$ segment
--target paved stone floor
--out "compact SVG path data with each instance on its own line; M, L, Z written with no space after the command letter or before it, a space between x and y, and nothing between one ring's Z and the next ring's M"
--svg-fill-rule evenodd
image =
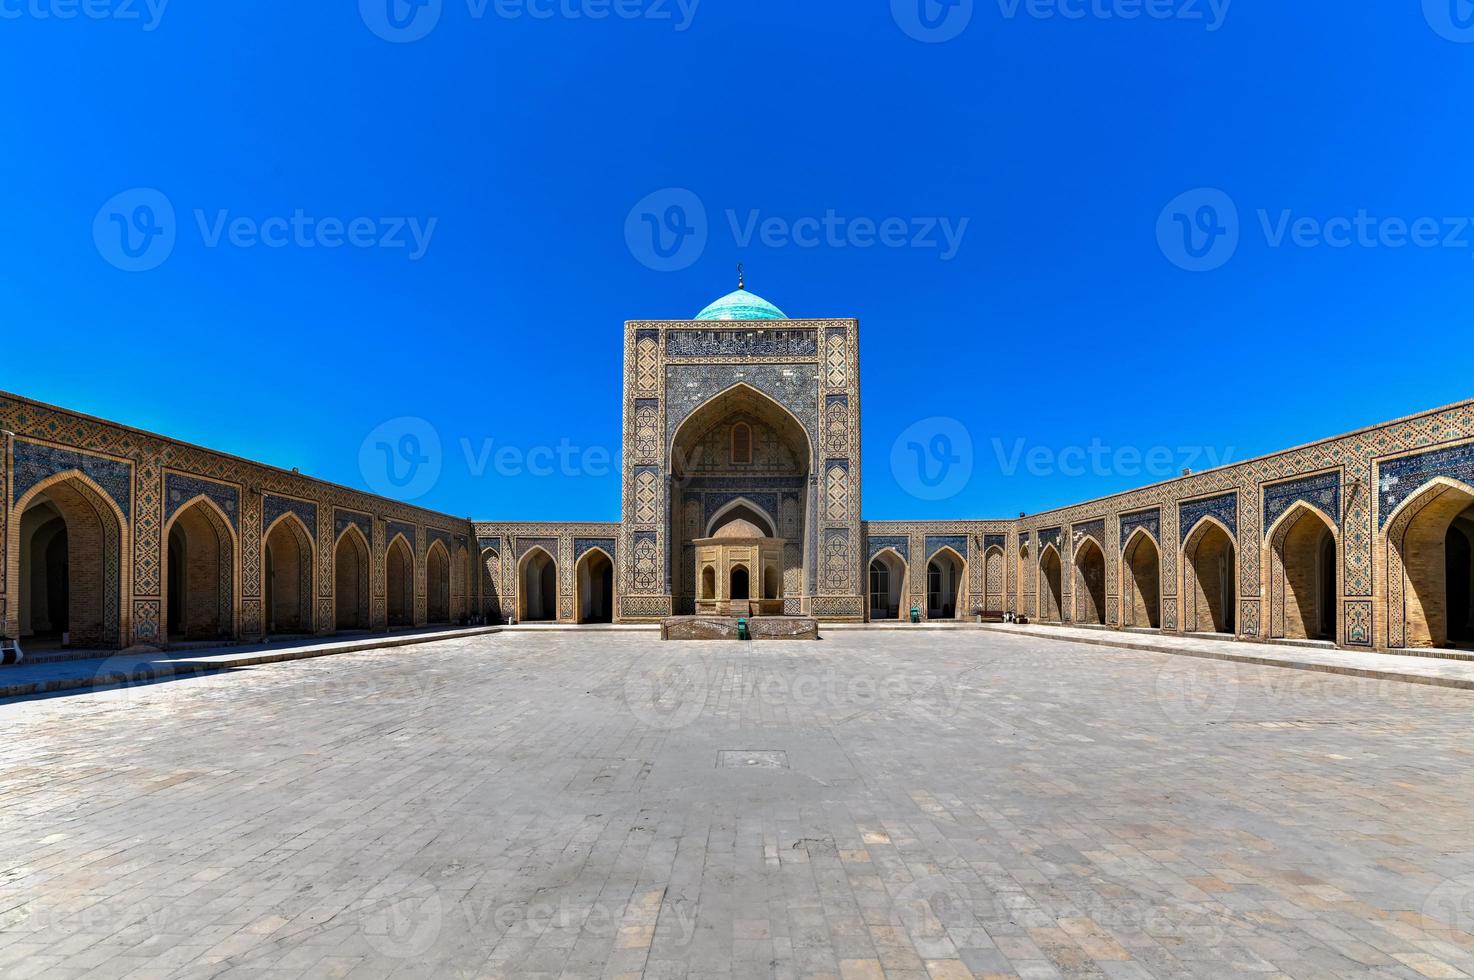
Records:
M1056 638L978 632L845 631L822 643L663 644L647 634L509 633L0 705L0 977L843 977L1462 977L1474 971L1474 695L1455 690L1080 645Z

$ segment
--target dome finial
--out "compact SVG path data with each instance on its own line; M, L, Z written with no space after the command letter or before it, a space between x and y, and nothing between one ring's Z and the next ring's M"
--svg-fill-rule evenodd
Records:
M737 265L738 277L739 277L738 288L740 290L745 290L744 275L744 268L743 263L739 262Z

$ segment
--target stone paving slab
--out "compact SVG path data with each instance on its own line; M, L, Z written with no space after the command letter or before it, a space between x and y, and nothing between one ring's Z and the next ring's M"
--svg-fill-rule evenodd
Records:
M1474 690L1474 663L1458 660L1326 648L1322 649L1301 645L1246 642L1227 638L1186 637L1050 625L988 624L975 629L1029 636L1046 636L1082 644L1214 659L1272 667L1282 667L1470 690Z
M0 699L55 693L110 685L146 682L180 676L434 642L456 637L482 635L498 631L499 627L475 627L463 629L435 630L381 634L350 640L318 640L233 646L175 652L121 653L105 657L59 660L0 667Z
M779 978L1401 978L1474 976L1474 696L1459 690L1079 644L1054 633L854 631L814 644L663 643L647 633L505 632L307 661L0 705L0 977L11 978Z

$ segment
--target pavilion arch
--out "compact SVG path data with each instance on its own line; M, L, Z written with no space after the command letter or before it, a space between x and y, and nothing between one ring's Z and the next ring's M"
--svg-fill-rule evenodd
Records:
M752 574L746 563L739 562L732 566L729 573L729 581L728 598L734 601L751 601L753 591Z
M1232 635L1236 633L1238 554L1236 538L1226 526L1209 514L1199 520L1184 540L1181 563L1183 580L1182 594L1184 630L1190 633L1220 633Z
M1074 582L1075 622L1088 625L1106 625L1106 571L1105 554L1099 542L1093 537L1088 535L1081 538L1075 549L1074 562Z
M575 566L574 584L575 596L575 614L578 623L613 623L615 607L615 568L612 557L600 547L590 547L579 559Z
M496 549L488 548L482 550L480 557L481 594L482 614L486 622L493 624L500 622L502 618L501 599L501 570L499 553Z
M313 573L315 559L312 535L296 513L288 512L278 517L264 533L262 564L265 632L292 635L313 633Z
M558 568L555 557L542 547L534 546L523 555L518 564L517 608L519 622L558 621L559 616Z
M41 480L16 501L8 527L9 572L17 590L13 610L6 613L5 633L30 639L33 647L51 645L68 633L71 647L116 647L124 643L124 597L128 589L127 536L129 525L120 508L107 492L79 470L69 470Z
M208 496L201 494L185 503L166 521L161 535L164 591L160 628L161 639L191 641L229 639L235 636L236 608L235 588L238 539L226 514Z
M451 559L449 551L443 541L437 539L431 543L426 553L425 563L426 575L426 622L430 625L448 625L451 621Z
M948 546L942 546L928 558L926 574L926 607L928 620L951 620L964 618L966 614L967 590L966 560L955 550Z
M1337 641L1340 603L1340 535L1335 521L1319 508L1305 501L1296 501L1267 529L1264 559L1265 591L1270 601L1270 638Z
M340 631L356 631L370 629L370 563L371 546L358 525L350 523L339 536L334 548L333 557L335 628Z
M395 534L386 547L385 561L386 627L399 628L413 626L415 621L414 595L415 583L415 563L413 547L401 531Z
M904 618L904 608L909 591L909 567L907 562L894 548L886 547L877 552L871 560L867 571L869 614L870 621L898 620Z
M1059 552L1052 542L1044 546L1040 553L1039 562L1039 619L1043 622L1062 622L1062 564Z
M745 497L739 497L720 507L706 524L705 537L712 537L718 529L735 520L747 520L763 530L768 537L779 537L776 519L763 508Z
M1131 534L1123 550L1122 569L1122 623L1125 627L1143 629L1161 629L1161 556L1159 543L1146 528L1138 527Z
M1006 556L1005 548L994 544L984 552L984 581L985 607L990 611L997 612L1003 610L1005 603L1006 580L1005 582Z
M1445 477L1435 477L1408 496L1391 514L1386 525L1386 557L1390 648L1424 648L1466 645L1474 641L1474 570L1471 566L1471 544L1474 540L1474 486Z

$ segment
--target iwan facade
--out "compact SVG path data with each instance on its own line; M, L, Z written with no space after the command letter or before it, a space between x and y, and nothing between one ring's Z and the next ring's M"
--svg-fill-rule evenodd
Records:
M4 633L40 650L66 639L73 648L117 648L507 620L650 622L696 612L803 615L834 622L908 618L962 620L1008 611L1045 623L1334 643L1352 649L1422 649L1474 643L1474 402L1461 403L1319 443L1023 519L866 522L862 517L858 325L854 319L789 319L772 305L741 288L689 320L626 323L623 404L623 519L620 523L542 524L458 519L9 395L1 395L0 616Z

